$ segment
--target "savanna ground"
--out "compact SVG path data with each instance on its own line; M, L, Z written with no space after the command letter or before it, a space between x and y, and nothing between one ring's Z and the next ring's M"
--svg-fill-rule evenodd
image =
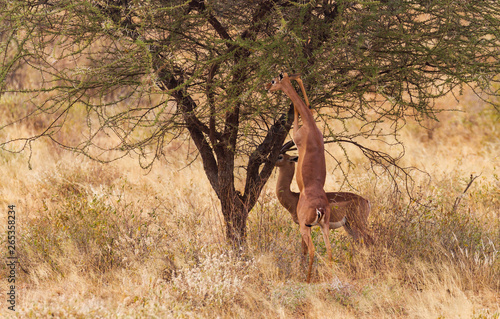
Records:
M8 205L16 204L17 252L19 259L16 287L16 313L7 310L7 268L5 262L0 265L0 308L4 316L27 318L61 317L78 318L338 318L500 318L500 119L498 113L471 94L464 94L458 103L450 97L439 101L439 106L461 110L440 114L440 122L427 122L428 130L409 122L398 138L407 146L402 166L415 166L428 174L414 171L415 186L411 190L412 200L401 188L396 192L387 174L374 174L364 158L354 150L348 149L355 167L349 170L351 184L343 184L342 174L328 155L327 190L354 190L372 201L370 225L376 244L367 248L353 243L342 229L333 233L334 263L330 267L325 263L324 247L318 230L314 232L317 251L313 283L305 284L305 267L301 258L298 228L274 196L276 175L269 181L249 219L247 248L238 253L231 252L225 242L223 219L216 199L189 142L166 145L167 155L148 172L140 169L136 158L124 158L105 166L63 150L44 140L33 143L33 155L1 152L0 229L5 244ZM7 120L24 107L16 95L4 95L0 101L1 117ZM3 131L1 137L34 131L40 123L28 122ZM60 133L70 139L79 132L76 121ZM453 210L457 199L465 190L471 175L478 176ZM340 151L329 144L329 153L336 154ZM384 151L391 152L391 147L380 144ZM2 257L7 255L6 245L2 245Z

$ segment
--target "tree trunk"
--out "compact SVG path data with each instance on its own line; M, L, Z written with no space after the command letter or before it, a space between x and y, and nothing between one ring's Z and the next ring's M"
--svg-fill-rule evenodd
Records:
M241 201L238 195L232 200L228 198L224 200L221 200L222 212L226 225L226 237L228 241L234 248L238 248L245 245L246 241L246 223L248 216L249 211Z
M246 243L246 224L249 212L254 206L264 186L272 172L280 150L293 121L293 108L291 104L287 113L282 115L270 128L266 136L251 154L247 164L247 173L244 194L236 191L234 183L235 155L239 125L239 103L235 104L233 108L226 113L223 132L215 132L213 125L207 126L198 119L194 112L197 106L195 101L181 89L177 89L182 85L182 76L165 71L157 72L165 89L173 90L172 95L176 100L183 117L186 127L201 156L205 173L220 201L223 215L226 225L226 233L228 242L235 248L240 247ZM236 96L242 92L235 92Z

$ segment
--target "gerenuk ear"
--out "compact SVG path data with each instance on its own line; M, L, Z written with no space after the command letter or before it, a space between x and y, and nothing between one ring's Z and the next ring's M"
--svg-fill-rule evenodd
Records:
M300 78L302 74L300 73L295 73L297 74L293 74L289 75L290 80L296 80Z

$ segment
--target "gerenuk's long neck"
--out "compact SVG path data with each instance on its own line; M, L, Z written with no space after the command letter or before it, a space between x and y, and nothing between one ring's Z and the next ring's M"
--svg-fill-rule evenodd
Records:
M291 191L290 186L293 180L294 172L295 167L293 166L293 171L291 172L286 169L282 167L278 168L278 178L276 186L276 193L277 197L280 202L291 214L294 221L298 224L296 209L299 198L299 194Z
M284 82L282 86L282 91L289 97L302 118L302 120L304 124L309 123L315 123L314 119L311 112L305 103L300 97L291 84L292 83L288 80L289 81Z
M287 195L291 193L292 193L290 187L293 180L294 173L287 172L284 168L278 168L278 175L276 187L276 192L278 197L282 196L283 194Z

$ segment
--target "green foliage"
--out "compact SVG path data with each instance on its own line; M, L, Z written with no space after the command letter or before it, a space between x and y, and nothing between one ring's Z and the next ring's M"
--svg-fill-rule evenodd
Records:
M404 121L405 116L413 116L420 120L435 113L432 100L466 84L476 85L492 95L499 71L498 40L499 6L488 1L464 2L436 0L422 4L414 1L370 2L329 1L304 3L237 1L232 2L172 1L167 7L163 1L136 1L126 4L103 1L79 1L57 0L49 4L12 1L5 5L1 16L6 32L2 39L3 62L0 75L6 79L4 91L17 91L15 76L30 70L39 73L38 81L23 83L23 91L44 98L38 112L55 115L57 125L63 125L64 116L77 100L87 106L89 141L96 142L92 132L112 128L107 132L119 138L122 144L114 150L130 151L149 147L158 150L158 145L175 137L189 125L195 124L213 148L217 145L207 132L212 129L212 138L220 139L228 124L227 111L238 118L234 132L240 142L226 145L237 150L236 154L247 156L259 145L278 116L286 112L288 106L263 93L262 85L280 70L302 73L313 107L326 109L323 119L330 128L325 131L333 137L372 136L380 120ZM361 132L338 132L333 129L333 122L357 117L367 124ZM91 155L88 144L61 143ZM192 99L190 107L182 108L186 100L175 92L182 92L182 96ZM172 99L179 105L174 110L166 102ZM187 115L194 116L195 122L187 121Z

